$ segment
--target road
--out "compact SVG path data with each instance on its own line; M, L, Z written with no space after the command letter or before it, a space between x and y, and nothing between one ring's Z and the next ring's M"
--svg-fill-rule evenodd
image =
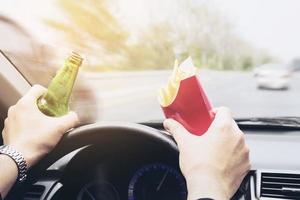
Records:
M235 117L257 117L280 116L300 116L300 73L294 75L291 80L291 85L290 89L285 91L263 90L258 90L255 84L255 80L251 72L221 71L202 70L199 74L199 78L206 91L207 95L214 107L223 106L231 107ZM86 75L91 88L96 92L96 97L100 103L97 107L98 113L97 120L102 120L133 121L137 122L163 119L163 115L157 100L157 92L160 87L165 84L170 74L170 71L158 71L154 72L122 73L107 75Z

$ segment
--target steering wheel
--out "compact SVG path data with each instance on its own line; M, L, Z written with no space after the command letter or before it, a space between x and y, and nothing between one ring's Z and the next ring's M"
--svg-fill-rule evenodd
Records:
M158 145L173 153L173 156L178 156L178 149L176 144L172 138L158 130L144 125L124 122L101 122L93 124L85 125L74 129L68 132L52 152L45 157L37 164L29 170L27 179L24 183L15 185L7 196L7 199L21 199L24 194L29 188L41 175L52 164L59 159L76 149L90 145L119 145L123 143L130 142L135 145L142 140L143 144L154 145Z

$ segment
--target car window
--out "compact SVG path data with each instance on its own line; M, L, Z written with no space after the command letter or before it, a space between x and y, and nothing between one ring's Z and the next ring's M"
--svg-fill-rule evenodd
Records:
M0 48L32 84L40 84L47 86L57 70L71 51L76 51L85 58L73 94L71 107L79 113L83 122L90 122L102 120L137 121L145 121L160 120L164 118L157 97L159 88L166 84L176 59L180 62L191 56L193 65L199 69L198 77L204 87L213 106L227 106L232 109L235 117L300 116L299 93L300 88L299 57L300 28L296 25L300 16L300 2L289 0L209 0L126 0L97 0L77 1L67 0L45 1L29 0L25 1L9 0L2 0L0 8L0 33L1 39ZM259 73L256 69L272 66L276 68L284 68L288 65L289 73Z

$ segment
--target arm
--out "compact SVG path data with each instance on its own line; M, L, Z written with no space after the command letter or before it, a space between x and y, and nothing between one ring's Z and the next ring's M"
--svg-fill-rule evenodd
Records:
M18 172L17 167L13 160L7 156L5 155L0 155L0 178L1 182L0 183L0 187L1 195L4 197L7 193L11 187L14 183L17 178Z
M177 143L180 153L179 158L181 170L187 182L188 196L188 200L196 200L200 198L210 198L220 200L230 199L238 189L243 179L250 169L249 150L246 145L244 135L232 118L230 111L226 108L218 108L216 112L215 118L207 132L201 137L190 134L183 126L174 120L168 119L164 122L164 126L174 138Z
M36 104L37 99L47 90L40 86L34 86L28 93L17 102L17 104L9 108L8 114L2 134L4 144L9 146L20 153L24 157L28 167L29 168L39 161L39 160L53 149L59 141L65 132L76 125L78 121L77 116L73 111L64 116L60 117L49 117L40 112ZM15 163L11 158L1 153L0 158L0 192L3 199L15 182L18 175L17 165Z

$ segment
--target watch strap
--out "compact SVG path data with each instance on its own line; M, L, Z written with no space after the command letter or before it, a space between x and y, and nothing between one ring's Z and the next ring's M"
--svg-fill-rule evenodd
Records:
M17 151L12 147L8 145L2 145L4 146L0 146L0 154L3 154L8 156L16 163L18 170L18 176L17 180L20 182L22 182L26 180L27 174L27 164L25 159L22 155L22 154Z

